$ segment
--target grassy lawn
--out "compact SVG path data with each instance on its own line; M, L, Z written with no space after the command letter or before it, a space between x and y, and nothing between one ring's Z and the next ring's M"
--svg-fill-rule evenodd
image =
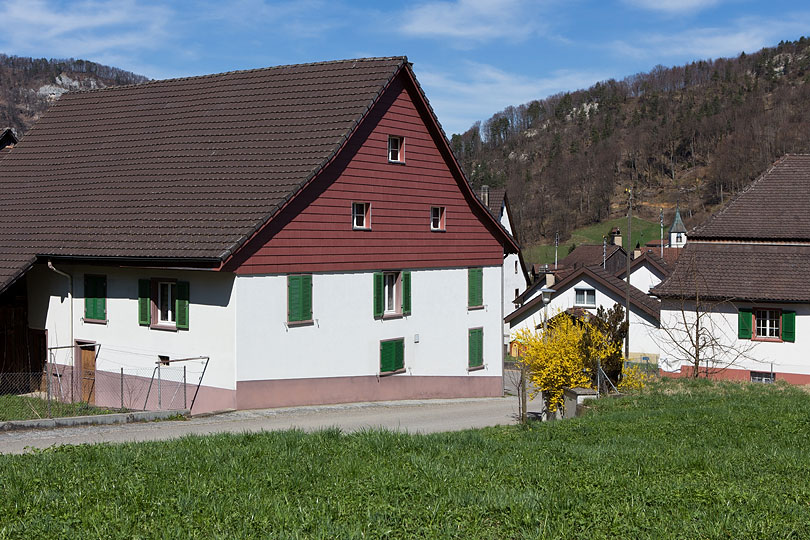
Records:
M571 244L601 244L603 237L608 234L613 227L619 227L623 234L626 235L627 218L617 218L612 220L574 230L570 239L560 245L558 249L558 260L562 260L567 255ZM652 240L660 240L660 224L634 217L632 225L632 240L629 244L625 241L623 245L634 248L637 242L642 246ZM554 244L551 245L543 245L529 246L524 249L524 258L532 263L554 263ZM669 231L665 230L665 234ZM626 236L622 237L626 240Z
M34 397L11 395L0 395L0 421L17 420L26 420L44 418L48 417L48 405L47 400ZM106 414L120 411L92 406L85 403L62 403L51 400L51 417L59 417Z
M412 435L376 431L342 434L336 430L305 434L297 431L185 438L168 442L66 447L26 455L0 457L0 538L640 538L809 538L810 526L810 397L800 389L779 385L745 385L687 381L663 383L642 395L602 401L584 418L535 425L525 430L510 426L448 434Z

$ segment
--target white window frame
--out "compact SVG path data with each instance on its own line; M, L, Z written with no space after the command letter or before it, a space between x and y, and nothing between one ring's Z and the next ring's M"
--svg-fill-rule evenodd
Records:
M754 324L753 339L757 340L778 341L782 341L781 332L781 325L782 313L781 309L754 308L753 312L754 316Z
M400 136L389 135L388 140L388 161L392 163L405 163L404 152L404 137Z
M157 286L157 324L163 326L176 326L176 311L177 285L176 281L158 281ZM166 314L163 310L163 285L168 286L168 297ZM164 320L164 314L166 317Z
M370 203L366 202L352 202L352 228L355 230L371 230L370 215ZM359 217L362 217L362 225L358 225L357 222Z
M402 313L402 305L401 276L401 272L383 272L383 301L384 307L383 312L383 316L397 315Z
M432 206L431 209L430 223L430 227L431 231L446 231L446 207L442 206ZM435 215L438 211L438 216Z
M595 289L589 288L575 288L575 306L580 307L589 307L596 308L596 293ZM579 294L582 292L584 301L582 302L579 301ZM593 299L592 303L588 303L589 296Z

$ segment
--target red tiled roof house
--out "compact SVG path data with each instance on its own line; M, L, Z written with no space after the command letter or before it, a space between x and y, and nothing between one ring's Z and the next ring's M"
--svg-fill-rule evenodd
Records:
M95 377L94 401L103 402L105 373L148 377L160 357L178 370L183 358L210 357L194 411L390 399L500 395L502 391L502 261L518 247L471 190L406 58L378 58L279 67L65 94L0 163L0 285L4 295L26 295L28 328L47 331L47 342L64 376L75 362L74 391L84 394L85 375ZM73 343L95 344L70 354Z

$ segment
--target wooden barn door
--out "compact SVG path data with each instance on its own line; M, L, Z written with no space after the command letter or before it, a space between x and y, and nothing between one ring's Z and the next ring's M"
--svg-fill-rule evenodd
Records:
M81 401L91 404L95 404L95 389L96 363L95 344L79 344L81 373Z

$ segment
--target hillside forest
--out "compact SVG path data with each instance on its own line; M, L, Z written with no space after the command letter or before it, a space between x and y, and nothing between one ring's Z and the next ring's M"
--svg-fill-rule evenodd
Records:
M475 188L484 185L507 188L521 242L526 245L553 243L556 232L564 242L574 229L627 213L626 188L634 188L634 214L657 222L661 207L669 224L677 204L689 228L746 186L784 153L810 152L810 39L804 38L734 58L699 61L676 67L657 66L650 72L598 83L587 89L563 93L517 106L511 106L450 139L454 149Z

